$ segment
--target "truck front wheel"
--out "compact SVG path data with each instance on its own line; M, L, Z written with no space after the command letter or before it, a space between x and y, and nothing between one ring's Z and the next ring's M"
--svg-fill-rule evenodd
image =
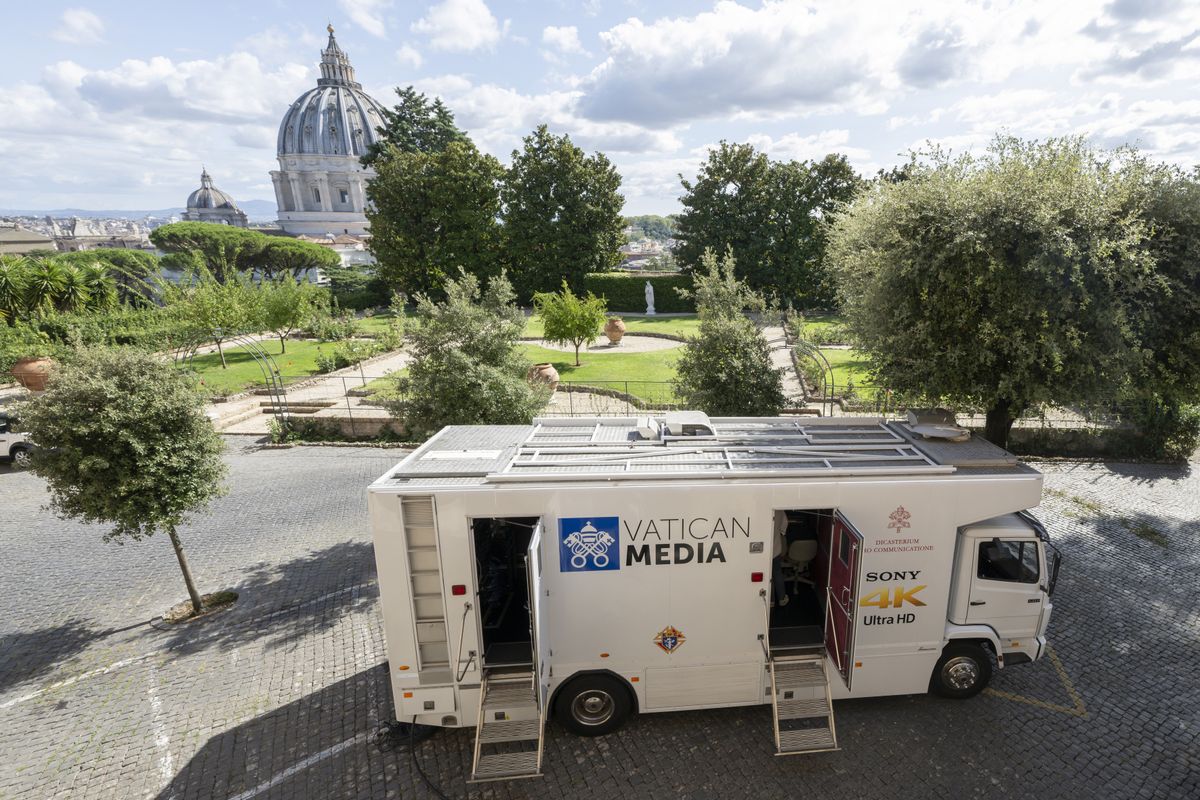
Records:
M574 678L560 690L555 701L555 717L562 726L574 734L584 736L599 736L607 734L619 728L630 715L633 705L628 688L620 681L610 676L601 674L588 674Z
M981 645L966 643L952 643L946 647L934 670L930 687L931 691L943 697L954 699L965 699L975 696L987 686L992 674L991 660L985 649Z

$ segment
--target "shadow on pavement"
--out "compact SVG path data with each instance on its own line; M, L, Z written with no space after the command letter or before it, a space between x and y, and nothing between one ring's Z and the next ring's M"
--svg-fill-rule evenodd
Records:
M0 634L0 692L21 683L39 678L52 670L62 662L84 650L91 642L108 634L78 619L73 619L61 624L32 631L19 631Z
M265 640L269 646L278 647L314 635L335 625L343 616L370 605L377 596L373 547L370 542L342 542L278 564L249 566L246 577L232 588L239 596L235 606L228 612L171 629L167 647L185 654L216 646L234 645L249 640Z
M413 771L406 741L389 750L376 742L374 734L383 722L391 719L392 710L386 662L232 728L209 739L158 794L159 800L189 800L203 798L250 800L258 797L369 798L430 796ZM453 734L442 733L435 738L444 746L421 748L425 759L470 758L467 749L454 746Z

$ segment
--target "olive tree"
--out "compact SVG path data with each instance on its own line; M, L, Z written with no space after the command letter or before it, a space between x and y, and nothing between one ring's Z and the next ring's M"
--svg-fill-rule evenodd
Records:
M1153 267L1138 164L1121 154L1099 153L1077 138L1030 142L999 136L982 157L951 157L935 150L912 168L907 181L877 181L839 216L831 229L829 253L845 314L878 379L890 388L931 400L986 408L986 438L1003 447L1014 420L1028 407L1117 398L1141 365L1126 297L1150 278Z
M778 414L786 402L782 381L783 370L772 365L769 345L759 326L747 316L747 312L763 315L768 311L765 298L735 276L736 262L730 250L721 260L708 248L701 257L700 268L693 272L693 290L680 293L694 298L700 319L698 336L688 338L677 364L676 391L685 405L702 410L711 415L736 416L772 416Z
M536 312L543 322L545 339L553 343L573 346L575 353L575 366L580 366L579 353L581 346L596 341L607 316L606 300L598 298L590 291L584 296L576 295L564 279L561 292L555 293L535 293L533 299Z
M305 280L298 280L285 273L274 281L260 285L263 326L277 335L281 343L281 354L286 352L286 337L307 324L317 315L328 308L327 291Z
M18 413L31 437L39 445L31 462L32 470L47 482L52 508L61 518L113 525L103 538L108 541L140 540L162 530L169 536L195 613L200 613L203 607L177 531L190 517L223 492L222 479L226 470L221 454L223 442L204 412L204 400L186 375L155 355L124 349L81 349L54 371L45 393L23 404Z

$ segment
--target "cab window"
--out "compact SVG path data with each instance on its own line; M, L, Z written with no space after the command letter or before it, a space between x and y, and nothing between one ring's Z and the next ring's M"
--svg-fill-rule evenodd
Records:
M1032 540L993 540L980 543L978 562L978 577L982 579L1029 583L1036 583L1040 575L1037 542Z

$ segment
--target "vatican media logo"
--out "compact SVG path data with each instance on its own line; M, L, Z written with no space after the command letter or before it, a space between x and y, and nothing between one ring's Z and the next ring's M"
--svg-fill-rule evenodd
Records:
M559 518L560 552L560 572L569 572L615 570L619 569L619 517L592 517L588 518Z

